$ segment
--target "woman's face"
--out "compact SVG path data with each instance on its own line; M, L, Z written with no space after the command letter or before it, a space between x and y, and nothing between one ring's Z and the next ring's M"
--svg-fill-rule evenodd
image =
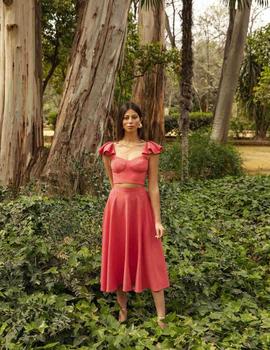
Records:
M127 132L132 132L136 131L137 132L138 127L139 129L140 122L140 118L138 114L132 109L128 109L130 110L127 110L123 117L122 123L123 127L123 129Z

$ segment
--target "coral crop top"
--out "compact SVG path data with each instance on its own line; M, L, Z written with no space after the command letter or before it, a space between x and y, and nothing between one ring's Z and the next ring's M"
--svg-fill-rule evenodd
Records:
M111 157L111 165L113 180L113 184L118 183L126 183L145 184L146 175L148 174L149 160L149 154L157 154L162 153L163 147L153 141L147 141L142 151L141 155L129 160L116 156L115 146L112 141L108 141L101 146L98 150L100 155L107 155Z

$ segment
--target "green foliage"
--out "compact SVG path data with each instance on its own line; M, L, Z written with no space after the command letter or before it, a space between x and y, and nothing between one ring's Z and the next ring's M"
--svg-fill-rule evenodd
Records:
M243 118L237 117L235 118L231 118L230 121L230 129L233 133L233 136L238 139L242 138L240 137L246 134L246 132L250 130L254 130L255 126L253 125L255 124L250 121ZM241 134L241 136L239 135Z
M205 112L195 111L197 112L192 112L189 114L190 122L190 130L195 130L212 125L213 119L213 113L211 112ZM180 116L179 108L175 107L172 107L169 112L169 116L165 116L165 132L175 131L176 135L177 134L179 133L178 128L179 128L178 124L179 114Z
M254 33L248 37L248 45L247 49L250 50L251 54L254 55L256 62L260 65L264 67L269 66L270 60L270 44L268 38L269 40L270 32L270 26L268 23L266 26L258 28Z
M97 272L100 263L99 258L100 237L97 233L100 229L100 214L102 201L83 198L77 200L69 201L38 196L27 197L22 195L20 198L7 202L3 202L0 207L1 247L1 278L0 287L1 307L0 311L1 323L6 325L2 330L6 336L8 347L20 339L19 344L29 345L48 343L58 334L58 339L70 338L68 331L76 317L76 313L81 303L81 299L85 299L85 303L89 304L98 288ZM90 315L95 312L93 306L89 306Z
M48 123L53 126L52 119L52 115L57 113L59 103L63 90L63 86L66 75L67 67L70 55L76 24L76 0L41 0L41 6L42 14L41 18L42 34L42 58L43 80L43 104L44 108L43 109L45 120L49 119Z
M47 123L50 125L53 130L55 129L57 118L58 113L56 112L50 112L48 115L47 119Z
M263 77L261 83L260 82L262 72L270 65L270 46L269 42L270 28L270 24L257 30L248 38L246 48L246 54L241 69L237 94L237 99L242 110L250 118L255 121L256 129L256 135L264 138L270 125L269 118L269 111L264 99L259 97L267 93L267 81L263 82L267 75ZM255 98L256 91L259 91L256 96Z
M190 178L195 179L210 179L223 177L228 175L237 176L241 175L243 173L242 166L242 161L239 153L236 148L228 144L225 145L216 143L210 140L209 131L206 128L206 132L195 132L190 135L189 140L189 166ZM163 171L166 177L166 172L173 172L173 178L180 179L181 169L181 148L180 141L176 141L166 145L166 151L161 158L161 171Z
M213 114L212 112L208 112L194 111L196 112L191 112L190 114L190 118L193 119L208 118L210 119L213 118Z
M200 339L205 340L207 335L208 347L212 343L216 349L268 349L270 339L267 335L269 325L269 278L268 273L269 257L270 177L242 177L236 178L228 177L224 179L205 182L199 181L180 186L177 182L170 186L163 184L161 195L162 202L161 206L165 208L164 221L168 234L166 241L166 252L169 263L170 276L175 282L167 295L168 307L181 316L185 330L182 329L179 347L186 345L187 327L191 331L190 336L193 342L196 337L192 335L192 331L201 334ZM196 348L194 344L189 344L190 348ZM203 345L197 349L208 348Z
M52 84L56 93L61 94L64 80L65 78L67 65L69 57L76 25L76 0L41 0L42 12L41 22L42 26L42 40L43 62L43 74L45 79L47 77L51 69L53 70Z
M119 105L131 98L132 94L132 88L135 78L140 77L152 71L153 67L158 64L159 64L166 68L174 66L178 67L179 63L179 51L176 49L166 50L162 48L159 42L144 45L140 45L139 40L136 18L134 18L134 14L130 12L128 22L127 36L123 60L122 64L117 76L115 90L115 99Z
M167 232L163 239L163 244L169 271L171 287L165 291L168 328L164 330L158 329L154 319L155 309L150 291L129 295L129 319L127 325L118 325L117 318L116 295L100 293L99 288L102 213L108 193L102 193L97 197L78 196L68 200L35 195L29 196L24 195L11 199L5 189L0 189L2 201L0 205L0 348L5 349L154 349L266 349L270 347L269 329L270 325L269 291L270 287L269 269L270 207L270 176L247 177L236 178L228 177L220 180L190 182L183 185L176 182L170 184L160 181L162 220Z
M263 106L264 105L269 111L270 107L270 67L264 67L263 71L262 71L258 85L254 87L255 95L254 94L255 100L256 102L260 102Z

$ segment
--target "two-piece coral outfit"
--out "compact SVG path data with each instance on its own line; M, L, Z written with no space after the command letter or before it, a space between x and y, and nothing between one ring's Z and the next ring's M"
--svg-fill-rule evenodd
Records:
M156 234L154 216L149 194L145 187L113 187L110 191L103 215L102 234L102 249L100 283L100 290L106 292L114 292L119 288L125 291L130 291L141 292L145 289L150 289L156 291L169 287L169 278L161 240L155 237ZM134 183L144 185L146 176L148 172L150 154L157 154L161 152L164 147L152 141L147 141L140 156L129 160L116 156L114 143L109 141L103 144L98 150L100 155L104 154L111 158L111 165L113 180L113 184L120 183Z

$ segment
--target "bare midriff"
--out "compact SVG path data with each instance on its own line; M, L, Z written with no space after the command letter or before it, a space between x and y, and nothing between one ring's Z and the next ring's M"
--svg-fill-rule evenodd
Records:
M145 186L141 184L127 183L117 183L112 186L114 187L143 187Z

